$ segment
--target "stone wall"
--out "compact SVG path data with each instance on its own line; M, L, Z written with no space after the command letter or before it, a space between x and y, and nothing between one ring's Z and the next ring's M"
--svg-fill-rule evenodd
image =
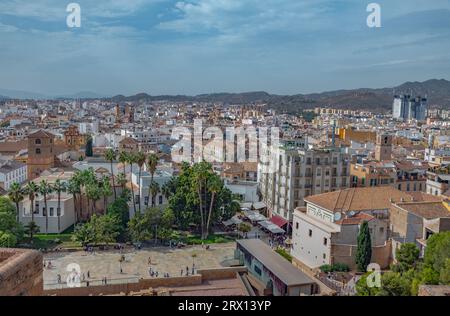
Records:
M37 251L20 249L6 249L0 248L0 296L40 296L43 292L43 257L41 253Z
M111 284L107 285L84 287L59 289L45 290L43 295L56 296L87 296L110 295L123 293L124 294L128 294L131 292L137 292L150 289L170 287L183 287L201 285L204 281L211 280L229 279L236 278L236 273L247 271L246 268L238 267L233 267L231 268L223 268L198 270L196 275L191 276L179 277L164 278L142 279L135 283Z
M355 258L357 250L357 245L332 245L332 251L331 249L332 257L332 263L343 263L349 266L353 270L357 269L356 268ZM376 247L372 247L372 254L371 263L375 263L379 264L382 269L387 268L392 261L391 250L391 241L387 241L385 245Z

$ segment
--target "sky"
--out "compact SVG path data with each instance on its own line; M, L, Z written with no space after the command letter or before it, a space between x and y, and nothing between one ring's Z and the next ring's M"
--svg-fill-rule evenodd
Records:
M144 92L154 95L167 94L194 94L221 92L265 91L278 94L311 93L338 89L391 87L407 81L421 81L433 78L450 80L450 0L201 0L0 0L0 88L31 91L48 95L66 95L88 90L103 95L132 94ZM381 7L381 28L368 28L366 21L368 14L365 7L372 2L377 2ZM72 1L81 6L81 28L68 28L66 7Z

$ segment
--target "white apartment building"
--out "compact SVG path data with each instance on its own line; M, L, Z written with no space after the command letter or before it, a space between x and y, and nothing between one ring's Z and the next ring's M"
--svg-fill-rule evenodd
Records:
M147 208L152 206L152 198L149 194L149 188L151 181L151 176L149 172L143 170L141 173L141 177L139 182L139 173L136 167L135 169L134 167L131 179L134 187L138 187L135 190L135 197L136 209L138 209L140 204L142 212ZM173 175L173 170L167 170L157 169L154 175L153 180L154 182L158 183L160 190L153 201L155 206L159 206L164 205L168 203L167 199L162 192L162 188L164 184L170 180ZM133 216L133 209L131 206L130 211L130 215Z
M34 202L34 221L39 227L41 233L50 233L54 234L61 233L75 223L75 217L73 197L69 194L65 193L61 193L60 209L58 213L58 199L56 193L52 193L47 198L48 213L46 211L43 196L38 195ZM23 225L27 225L32 220L31 211L31 203L27 196L19 205L19 220ZM46 213L48 218L48 230L46 230Z
M391 247L387 241L389 237L389 210L393 202L406 201L411 201L411 197L405 193L390 187L370 187L368 188L354 188L336 191L313 196L306 198L306 210L296 209L294 213L291 254L296 261L313 269L326 264L345 263L351 268L355 268L355 255L357 247L357 238L362 222L368 223L372 246L372 259L382 267L388 266L390 261Z
M271 214L280 216L287 220L292 221L293 212L296 207L300 207L305 205L304 198L313 195L349 187L350 182L349 171L349 156L342 152L338 148L308 149L304 141L300 139L293 141L283 141L277 153L278 158L275 164L274 172L267 172L267 166L258 163L258 173L259 191ZM273 155L273 146L272 151L269 155Z
M12 160L7 161L0 161L0 187L7 191L8 191L11 185L15 182L20 184L24 183L27 179L27 165L23 163Z
M48 212L46 212L44 200L43 196L39 194L34 201L34 221L39 227L41 233L50 233L55 234L64 232L68 228L75 223L75 208L73 198L71 194L65 192L61 192L60 209L58 212L58 196L55 191L47 196L47 202ZM55 171L45 170L39 178L34 180L38 185L42 180L46 180L49 183L53 185L58 178L61 182L66 183L73 177L74 172L70 171ZM31 212L31 203L26 195L24 199L19 205L19 221L24 225L28 224L32 219ZM48 218L48 230L46 230L46 213Z

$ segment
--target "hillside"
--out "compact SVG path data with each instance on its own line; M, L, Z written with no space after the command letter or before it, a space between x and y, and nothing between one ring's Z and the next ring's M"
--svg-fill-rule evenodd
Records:
M111 99L115 102L134 101L144 100L149 101L164 101L181 102L185 101L198 102L211 102L229 104L240 104L267 103L268 107L276 109L282 112L297 112L305 109L317 107L330 107L354 109L369 109L375 111L391 110L393 94L410 93L414 95L429 96L429 105L436 105L442 107L449 107L450 103L450 81L433 79L423 82L407 82L395 87L377 89L363 88L362 89L329 91L320 93L291 95L273 95L266 92L226 93L205 94L194 96L185 96L181 95L173 96L152 96L145 93L127 97L122 95L116 96Z

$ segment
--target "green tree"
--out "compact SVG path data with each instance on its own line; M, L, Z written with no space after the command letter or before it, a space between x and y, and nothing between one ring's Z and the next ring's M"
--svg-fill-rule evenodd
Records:
M121 187L122 188L122 192L125 191L125 187L127 183L126 175L123 173L119 173L117 177L117 181L118 183Z
M48 195L52 193L53 189L51 185L45 180L41 180L41 181L39 184L39 195L40 193L43 197L44 201L44 213L46 221L46 233L48 233L48 210L47 199Z
M377 295L380 296L411 296L411 279L400 273L392 272L387 272L382 275L381 283L382 285L380 290Z
M138 180L139 188L141 188L141 177L142 169L146 161L146 157L145 154L139 151L136 155L135 160L136 158L136 162L139 168L138 176ZM142 202L141 200L142 198L139 194L139 213L141 213L141 208Z
M240 223L238 227L239 233L240 231L243 235L243 236L247 233L251 231L251 225L247 223Z
M75 224L79 223L78 222L79 217L77 207L77 195L79 195L81 194L80 187L79 183L77 182L75 177L72 177L69 181L66 188L68 193L73 195L72 196L74 205L74 214Z
M365 221L361 224L357 239L357 243L356 262L358 270L362 272L366 271L371 259L372 253L371 242L371 238L368 223Z
M88 183L86 187L86 195L89 201L90 199L91 203L91 216L96 213L96 203L101 197L102 192L101 191L97 183Z
M148 156L147 161L147 169L151 176L150 183L152 183L154 179L154 175L156 171L158 163L158 156L154 153L152 153Z
M135 154L133 153L129 153L127 158L128 158L127 160L130 166L130 173L132 177L133 171L133 164L137 162L137 158ZM136 214L136 207L134 190L134 186L132 182L131 183L131 192L133 207L134 214Z
M28 182L25 188L26 195L27 194L30 201L30 207L31 217L31 221L34 222L34 201L38 194L39 187L32 181L30 182Z
M18 223L19 221L19 204L24 198L24 191L19 183L15 182L10 186L10 188L8 194L9 199L15 204L16 208L16 217Z
M92 157L93 155L93 140L91 136L89 135L87 139L86 145L85 148L85 153L86 157Z
M80 242L84 246L91 243L95 244L115 242L117 237L120 233L118 230L118 219L114 216L108 215L98 216L97 214L93 214L88 222L83 225L78 225L76 228L73 236L73 240Z
M115 161L116 157L116 153L113 149L109 149L105 151L105 160L109 161L110 163L110 170L112 179L112 183L114 194L114 199L117 199L117 195L115 185L114 171L113 166L113 162Z
M108 197L113 195L113 191L108 177L104 176L101 181L100 184L100 188L101 196L103 197L104 209L105 215L107 211L107 203Z
M31 243L33 243L33 238L35 234L39 233L40 229L38 225L33 221L31 221L26 225L25 226L25 233L29 236L30 242Z
M67 188L66 184L59 179L57 179L54 184L53 186L53 190L57 193L57 207L58 227L58 232L60 232L61 226L60 228L61 209L61 193L66 192L67 190Z
M158 183L154 181L150 184L150 194L149 199L151 199L151 207L155 207L156 201L156 197L160 191L160 188Z
M394 266L394 270L397 272L405 272L409 270L414 268L419 258L419 254L420 252L417 246L413 243L403 243L400 247L396 252L397 265Z
M125 151L120 151L118 159L121 164L122 164L123 168L123 173L125 176L126 172L126 165L128 161L128 156L129 156L127 152Z
M5 232L0 230L0 247L6 248L10 248L15 246L17 243L17 238L13 233L9 232Z
M151 237L152 236L147 223L146 218L143 213L137 213L128 223L128 231L129 235L134 242L141 242L150 239Z
M440 274L442 269L445 269L447 262L448 258L450 258L450 231L446 231L438 234L433 234L427 241L427 246L425 250L424 261L425 266L431 268L435 271Z
M0 196L0 234L3 236L4 244L10 247L15 246L17 241L23 238L23 228L21 224L17 222L16 217L16 209L10 199L4 196ZM11 242L15 241L15 243ZM10 237L13 236L14 238Z
M373 272L369 272L369 273L364 274L357 282L355 286L357 296L376 296L380 293L380 288L376 287L370 287L368 284L367 280L368 276Z
M214 175L209 177L207 184L208 186L208 190L211 194L210 204L206 225L206 235L208 235L211 221L211 219L213 212L213 208L215 201L216 203L215 198L217 194L221 191L223 187L223 183L218 175Z

